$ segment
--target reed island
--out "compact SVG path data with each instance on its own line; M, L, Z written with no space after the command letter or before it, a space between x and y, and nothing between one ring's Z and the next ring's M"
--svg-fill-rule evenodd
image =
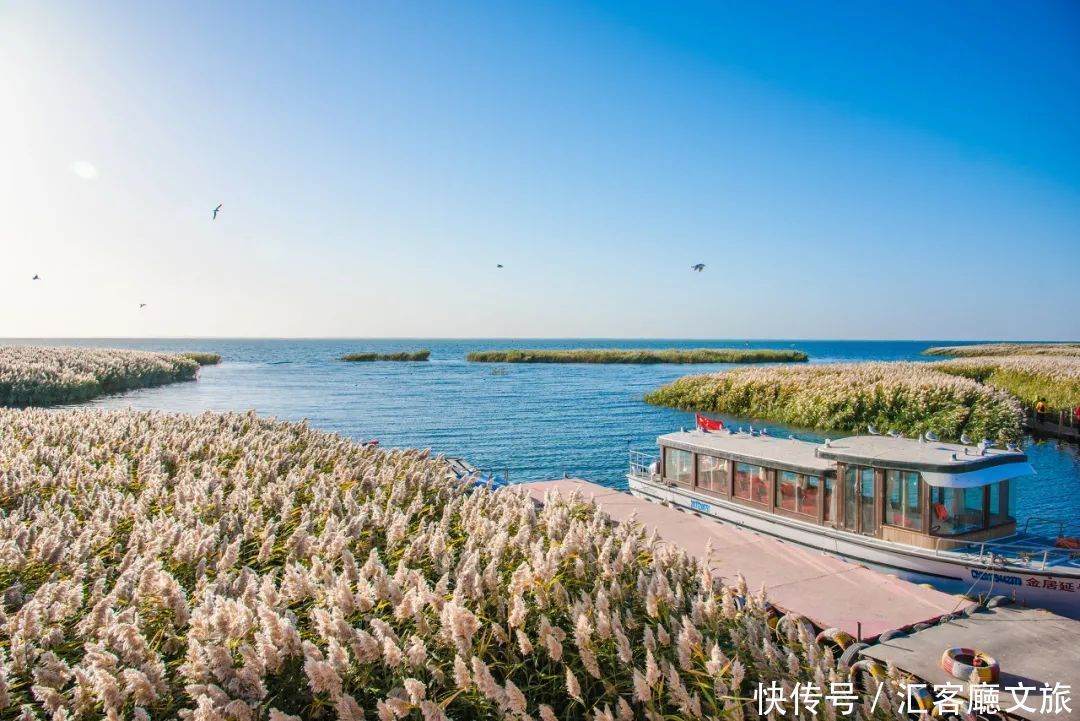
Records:
M645 400L652 404L774 421L794 426L850 432L865 432L869 424L884 432L895 431L912 437L929 431L947 439L958 439L965 434L976 439L989 438L1004 442L1017 440L1021 436L1024 413L1020 402L1007 392L955 373L946 373L927 363L883 362L733 369L722 373L684 377L647 395Z
M429 361L430 350L425 349L414 352L402 352L385 354L365 352L348 354L341 356L340 360L350 362L370 362L381 361L414 362Z
M1068 410L1080 406L1080 343L1056 343L1052 344L993 344L931 348L923 353L933 356L951 356L952 360L934 363L932 367L942 372L973 379L979 382L1008 392L1030 407L1042 398L1052 410Z
M196 379L200 364L209 364L211 356L220 361L218 354L190 353L165 353L115 349L100 349L73 347L44 347L11 345L0 347L0 406L19 407L56 405L86 401L102 395L140 388Z
M808 360L807 354L799 350L776 349L670 349L652 350L600 349L532 350L513 349L471 352L466 359L471 362L528 363L584 363L607 364L657 364L662 363L685 364L804 362Z
M202 366L215 365L219 365L223 357L219 354L210 352L182 352L179 355L193 360Z
M613 524L593 504L576 497L549 496L540 508L520 489L492 490L458 478L443 459L418 450L379 450L336 435L248 414L176 415L130 411L58 411L0 409L0 458L4 458L2 599L0 703L6 718L259 719L536 719L727 718L753 708L758 682L792 685L849 674L798 616L772 621L764 598L738 582L727 586L700 562L629 523ZM898 676L886 682L877 711L862 710L857 718L894 718L902 698Z

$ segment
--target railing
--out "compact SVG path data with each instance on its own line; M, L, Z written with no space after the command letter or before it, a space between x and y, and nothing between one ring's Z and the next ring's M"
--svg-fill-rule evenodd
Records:
M1052 528L1056 528L1056 537L1059 538L1069 535L1075 532L1080 532L1080 527L1077 526L1075 521L1038 517L1030 517L1024 522L1023 533L1030 533L1032 524L1039 526L1048 526Z
M659 477L659 456L655 453L633 450L629 450L629 457L630 475L648 479Z
M1080 557L1080 553L1075 549L1062 548L1039 543L1005 542L999 541L982 541L977 544L979 561L986 564L990 569L1008 564L1024 565L1035 570L1044 570L1050 565L1060 562L1070 562ZM1022 529L1024 534L1032 533L1032 527L1047 526L1055 530L1055 538L1061 538L1070 533L1075 533L1077 527L1073 521L1035 517L1027 518Z

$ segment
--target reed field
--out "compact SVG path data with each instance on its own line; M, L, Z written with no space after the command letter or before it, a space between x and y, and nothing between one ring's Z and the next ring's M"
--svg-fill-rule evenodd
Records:
M808 358L806 353L795 350L771 349L676 349L654 350L596 349L574 349L570 350L497 350L472 352L467 355L467 360L473 362L530 363L585 363L608 364L647 364L670 363L685 364L805 362Z
M924 355L935 356L968 357L1033 355L1040 356L1046 355L1053 356L1071 356L1080 357L1080 343L995 343L955 346L933 347L923 351Z
M180 354L161 353L130 350L64 347L0 346L0 406L45 406L85 401L101 395L139 388L195 379L199 368L198 362Z
M1070 409L1080 406L1080 356L1058 355L1025 355L1017 356L959 358L933 363L932 367L941 372L973 379L985 384L1008 392L1030 406L1043 397L1053 409Z
M928 364L899 362L739 368L721 373L684 377L647 395L645 401L657 405L768 420L796 426L865 434L868 423L882 431L896 430L911 437L932 430L944 439L958 439L963 432L975 438L989 437L1003 442L1020 438L1024 411L1018 401L1007 393L965 377L940 372Z
M791 617L771 628L764 598L741 585L725 586L700 563L629 523L613 526L591 503L550 495L540 509L521 490L477 488L454 477L443 460L422 451L365 449L349 439L249 414L170 415L135 411L45 411L0 409L0 717L6 719L188 719L192 721L461 719L624 720L757 717L751 696L759 681L785 684L846 680L831 653L815 644L811 628ZM895 670L885 682L875 713L858 704L852 718L895 718L903 696Z
M201 366L214 365L220 364L222 358L220 354L209 352L183 352L178 355L194 360Z
M408 362L417 361L429 361L430 351L425 349L414 352L402 352L385 354L373 353L355 353L343 355L340 360L352 362L397 361L404 361Z

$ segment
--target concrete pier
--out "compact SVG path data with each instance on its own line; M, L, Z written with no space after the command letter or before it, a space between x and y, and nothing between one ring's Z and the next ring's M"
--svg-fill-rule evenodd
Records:
M1028 719L1080 719L1080 699L1076 695L1080 690L1080 622L1039 610L1007 606L980 611L967 618L952 619L909 636L899 637L864 650L863 655L885 662L891 662L930 684L962 684L966 689L967 681L954 678L941 669L940 660L945 649L953 647L975 648L988 654L1000 664L1000 706L1007 710L1019 701L1008 689L1023 685L1040 689L1031 692L1024 709L1018 709L1012 714ZM1071 713L1057 713L1043 710L1041 688L1067 684L1071 691Z

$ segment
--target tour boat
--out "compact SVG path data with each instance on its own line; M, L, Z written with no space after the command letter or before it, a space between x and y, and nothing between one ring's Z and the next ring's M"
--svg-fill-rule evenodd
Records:
M1025 454L1013 446L1002 450L983 443L974 446L884 435L860 435L819 443L752 432L695 429L659 436L659 453L631 451L628 479L631 494L818 550L919 583L929 583L945 592L990 597L1002 595L1024 604L1080 619L1080 543L1066 523L1032 518L1018 525L1014 512L1017 480L1034 473Z

